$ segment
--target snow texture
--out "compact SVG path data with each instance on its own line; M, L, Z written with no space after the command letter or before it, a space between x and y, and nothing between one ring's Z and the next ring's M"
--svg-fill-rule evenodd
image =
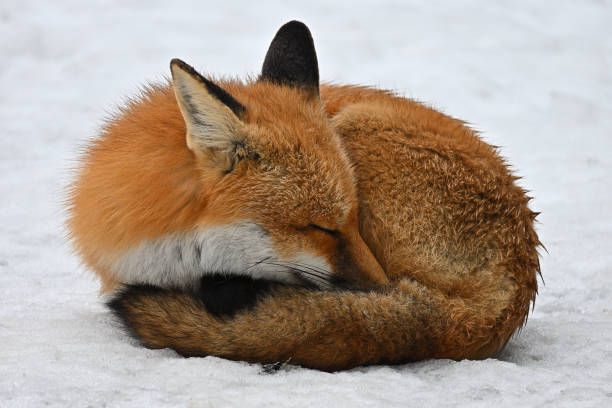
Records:
M595 407L612 406L612 5L611 1L382 1L360 4L353 1L309 1L292 7L283 1L180 2L176 1L52 1L1 0L0 13L0 255L0 407L43 406L105 406L282 407L305 406L364 407L391 406L514 406ZM470 122L490 143L500 146L533 196L532 209L542 212L537 229L548 251L542 254L543 285L528 324L497 357L482 361L428 361L399 366L363 368L332 374L294 367L264 375L260 366L211 357L186 359L169 350L149 350L139 346L119 329L97 294L98 284L73 255L64 237L62 198L82 146L95 136L105 115L146 81L167 77L170 58L180 57L204 72L242 76L259 71L267 47L278 27L291 19L300 19L311 27L319 55L321 78L337 82L367 84L393 89Z

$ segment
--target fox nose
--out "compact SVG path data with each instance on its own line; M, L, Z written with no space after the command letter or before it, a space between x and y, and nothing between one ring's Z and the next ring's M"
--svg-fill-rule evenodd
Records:
M354 286L364 289L374 289L374 288L387 285L389 281L385 272L376 259L374 255L359 233L358 229L356 228L345 234L345 239L343 251L343 261L340 267L342 277Z
M387 285L389 281L382 267L377 260L368 246L363 240L358 232L350 241L346 248L347 256L350 260L346 273L348 279L364 289L370 289Z

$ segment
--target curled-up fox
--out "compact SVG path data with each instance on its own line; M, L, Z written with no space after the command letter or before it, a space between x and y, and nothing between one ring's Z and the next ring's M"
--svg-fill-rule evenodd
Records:
M317 59L311 33L303 23L292 21L283 26L273 39L257 80L212 80L178 59L171 62L172 83L150 86L112 118L82 158L79 173L70 189L68 226L75 248L84 261L101 279L102 291L111 294L109 305L133 335L149 348L171 348L186 356L215 356L261 363L285 362L325 370L340 370L362 365L400 363L430 358L483 359L502 349L516 330L524 324L537 290L539 240L533 226L536 214L528 208L529 199L493 146L485 143L463 122L387 91L365 87L320 84Z

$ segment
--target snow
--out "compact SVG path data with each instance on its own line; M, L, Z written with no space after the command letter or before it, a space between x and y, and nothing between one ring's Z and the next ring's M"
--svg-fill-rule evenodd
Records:
M277 406L443 406L612 406L612 46L612 3L608 1L380 1L369 5L350 1L310 1L294 6L281 1L263 2L96 1L58 0L52 2L5 0L0 4L0 172L0 407L42 406ZM158 80L167 75L170 58L179 57L206 72L244 76L258 71L269 42L282 23L295 18L305 21L314 33L322 79L392 88L467 120L503 151L535 198L531 208L542 212L537 229L548 251L542 254L543 285L528 324L498 357L482 361L428 361L399 366L363 368L332 374L294 367L264 375L260 366L211 357L184 359L169 350L148 350L139 346L119 329L97 295L98 285L73 254L64 239L62 198L81 147L97 132L104 115L147 80Z

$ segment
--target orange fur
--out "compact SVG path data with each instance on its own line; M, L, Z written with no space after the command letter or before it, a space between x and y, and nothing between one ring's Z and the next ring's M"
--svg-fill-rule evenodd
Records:
M463 123L416 102L367 87L322 85L319 100L299 89L266 82L217 81L247 109L242 121L246 140L242 157L232 172L224 175L209 156L196 156L185 144L185 124L170 85L151 86L112 119L84 158L81 171L71 193L69 226L77 251L102 280L106 291L120 285L103 261L149 238L242 219L255 220L270 232L280 253L291 254L301 247L335 262L340 247L322 232L307 228L311 224L340 231L346 242L344 250L353 267L335 269L353 282L372 291L322 291L280 286L255 306L231 319L217 319L191 294L172 290L137 294L121 305L129 326L144 343L152 347L171 347L186 355L213 355L256 362L277 362L291 357L293 363L332 371L364 364L393 363L429 358L486 358L503 347L514 331L524 323L537 290L539 240L533 228L535 214L527 206L529 199L496 151Z

